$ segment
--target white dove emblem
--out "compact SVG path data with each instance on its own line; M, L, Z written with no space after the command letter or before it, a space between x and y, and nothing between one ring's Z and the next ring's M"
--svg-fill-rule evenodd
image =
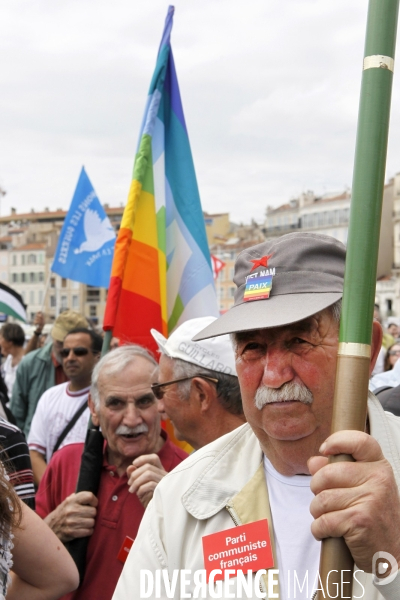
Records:
M115 238L115 233L107 216L102 221L97 210L87 209L84 216L84 231L86 239L80 246L73 251L76 254L86 251L87 252L94 252L101 248L105 243Z

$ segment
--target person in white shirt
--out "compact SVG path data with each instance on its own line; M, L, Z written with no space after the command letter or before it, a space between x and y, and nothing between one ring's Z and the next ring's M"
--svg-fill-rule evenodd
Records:
M14 383L18 366L25 353L23 346L25 342L25 334L21 326L16 323L7 323L0 329L0 342L1 352L6 358L2 366L2 374L7 387L9 399L11 398L12 390Z
M69 443L81 442L85 440L86 432L90 413L87 404L92 372L100 356L102 344L102 337L90 329L78 328L71 331L65 338L60 352L63 362L63 368L70 381L51 388L42 395L33 418L28 440L35 482L39 484L48 463L54 451ZM59 443L59 438L76 414L76 421L71 429Z

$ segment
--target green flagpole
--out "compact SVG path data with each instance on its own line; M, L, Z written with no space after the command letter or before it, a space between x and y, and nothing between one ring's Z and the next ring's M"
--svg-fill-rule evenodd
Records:
M111 330L107 330L104 334L101 357L102 357L108 353L110 349L110 347L112 336L112 332Z
M339 344L332 426L332 432L354 429L364 431L366 420L371 341L382 204L384 185L391 98L399 0L370 0L368 14L355 155L342 311L340 327ZM318 592L318 600L329 597L337 597L337 590L341 590L340 598L351 598L352 583L341 586L341 572L351 570L343 580L352 580L353 560L343 538L330 538L322 542L320 569L321 584L325 589ZM331 462L351 461L353 457L342 455L333 457Z

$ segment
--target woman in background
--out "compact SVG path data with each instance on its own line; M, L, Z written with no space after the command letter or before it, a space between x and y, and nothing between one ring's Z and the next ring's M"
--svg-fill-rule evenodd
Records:
M386 353L384 364L384 371L387 371L392 370L395 364L400 357L400 343L396 342L395 343L391 345L388 349Z
M396 342L388 348L385 359L385 371L376 375L370 379L369 386L370 391L384 391L380 388L391 388L400 385L400 342Z

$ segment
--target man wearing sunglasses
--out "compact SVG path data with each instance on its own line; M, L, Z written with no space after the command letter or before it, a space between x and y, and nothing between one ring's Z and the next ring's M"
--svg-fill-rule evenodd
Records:
M33 418L28 440L35 482L38 486L54 451L67 444L84 441L89 417L89 409L87 404L92 372L100 356L102 345L102 337L90 329L82 328L75 328L65 338L59 353L62 360L63 368L69 382L54 386L45 392L40 399Z
M43 393L51 387L66 382L68 378L63 371L60 353L65 336L75 328L88 327L88 323L85 317L76 311L64 310L55 321L51 333L51 342L42 347L27 354L19 364L10 402L10 408L16 420L18 427L28 436L33 416L39 400ZM41 331L36 331L35 335L40 335Z

